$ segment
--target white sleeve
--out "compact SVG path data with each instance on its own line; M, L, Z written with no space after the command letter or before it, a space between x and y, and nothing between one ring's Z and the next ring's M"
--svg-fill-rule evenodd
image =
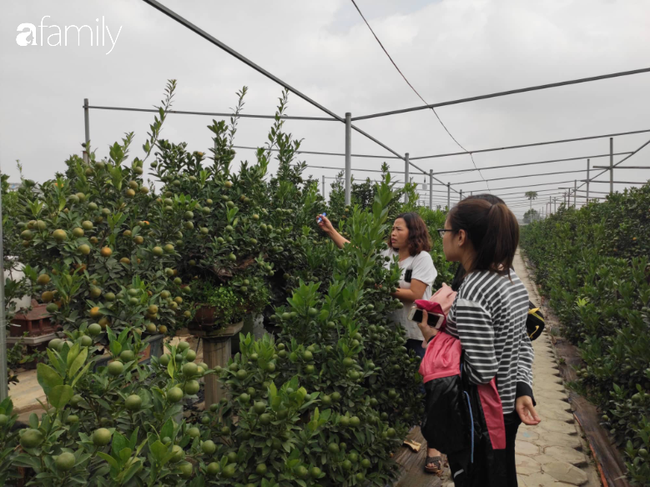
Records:
M424 283L428 286L432 286L437 276L437 271L434 266L433 261L429 253L425 251L423 251L414 258L412 270L412 279L416 279Z

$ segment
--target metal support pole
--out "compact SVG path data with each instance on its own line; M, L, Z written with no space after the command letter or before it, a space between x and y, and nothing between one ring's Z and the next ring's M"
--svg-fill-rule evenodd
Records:
M345 118L345 204L346 206L351 204L351 113L346 111Z
M84 116L85 138L85 149L83 154L84 162L88 165L90 161L89 150L90 143L89 122L89 100L86 98L84 98Z
M590 159L588 159L587 162L587 172L586 191L586 203L590 202L589 201L589 197L590 173Z
M450 209L450 198L451 192L450 188L450 184L448 181L447 186L447 190L448 188L447 194L448 192L447 203L447 211L451 210Z
M324 200L325 198L325 175L323 175L322 178L322 196Z
M429 207L432 211L433 209L433 170L429 170Z
M406 153L405 156L405 190L406 188L406 184L410 183L409 171L410 167L409 158L409 153ZM409 202L408 197L408 193L405 193L404 198L404 202L407 203Z
M577 180L574 180L574 208L576 208L577 196Z
M463 190L461 189L459 193L459 201L462 201L463 197Z
M613 184L614 178L613 167L613 137L610 137L610 194L613 194Z
M552 213L553 210L552 205L552 196L549 196L549 204L548 202L549 208L549 214Z
M557 213L557 198L555 197L553 198L554 206L554 213Z
M0 275L2 279L0 286L0 401L1 401L8 397L7 368L7 347L6 340L7 330L5 322L5 288L4 265L3 231L2 224L0 225ZM0 190L0 222L2 222L2 196Z

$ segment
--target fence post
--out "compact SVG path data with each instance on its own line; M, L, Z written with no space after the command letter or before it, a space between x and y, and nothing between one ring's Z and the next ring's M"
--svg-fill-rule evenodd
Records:
M409 153L405 153L405 159L404 157L405 165L405 190L406 192L406 186L409 182L409 165L410 167L409 158ZM409 202L408 197L408 195L405 191L404 200L404 202L407 203Z
M351 204L351 113L346 111L345 118L345 204L346 206Z
M7 328L5 324L5 288L4 265L3 232L2 224L0 225L0 275L2 278L0 285L0 346L0 401L1 401L8 397L7 364L7 346L6 342ZM2 220L2 196L0 191L0 223Z
M89 128L89 102L88 98L84 98L84 118L85 140L85 149L83 154L84 162L88 165L90 161L89 152L90 139Z
M610 137L610 195L613 194L613 183L614 179L613 168L613 137Z
M590 159L588 159L587 162L587 172L586 191L586 203L590 202L589 201L589 197L590 179Z
M447 206L447 211L449 211L450 207L450 184L448 181L447 186L448 191Z
M433 171L432 168L429 172L429 207L432 211L433 209Z

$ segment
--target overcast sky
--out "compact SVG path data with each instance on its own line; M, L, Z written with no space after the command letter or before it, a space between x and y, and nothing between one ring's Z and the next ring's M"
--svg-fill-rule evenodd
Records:
M178 80L174 109L223 112L234 106L238 89L248 85L245 114L273 114L282 88L140 0L94 1L2 0L0 14L0 165L17 182L16 159L24 165L24 176L41 182L54 176L71 153L80 153L84 135L82 100L88 97L91 105L150 108L160 102L168 78ZM429 103L505 90L650 66L650 1L646 0L357 0L358 5L403 73ZM348 110L354 116L422 104L390 63L349 0L203 1L162 0L163 4L342 117ZM468 150L650 128L650 73L441 108L437 112L453 134ZM357 122L361 127L400 154L408 152L414 157L459 150L429 110ZM539 190L538 209L549 198L550 190L585 177L586 173L522 177L530 174L587 169L586 160L481 172L484 178L522 176L488 183L493 193L504 195L519 215L523 214L523 192ZM132 130L137 134L131 156L138 155L153 115L118 111L90 110L90 138L100 158L107 155L107 146ZM479 168L557 158L584 157L609 153L609 139L474 155ZM289 122L285 127L303 141L303 150L344 152L344 125L336 122ZM170 115L161 136L174 142L187 141L191 150L206 151L210 144L209 117ZM240 145L263 145L271 121L243 119L235 142ZM436 172L473 168L469 155L416 161L420 168ZM70 37L67 46L47 46L58 41L52 34L70 25L87 25L103 32L91 47L87 28L78 47L76 37ZM467 193L487 190L486 183L461 184L483 179L476 171L438 177ZM354 132L351 149L356 153L389 155L385 150ZM650 138L650 133L616 138L615 152L633 151ZM319 110L291 94L288 114L322 116ZM343 157L306 155L300 157L310 165L343 167ZM37 45L18 46L19 24L35 24ZM643 181L650 177L650 170L619 170L614 173L618 181ZM381 159L353 158L353 168L378 169ZM649 165L650 145L623 165ZM308 175L334 177L338 171L311 168ZM253 159L253 151L240 150L237 160ZM395 171L404 171L404 162L387 160ZM591 184L592 191L608 191L609 184ZM411 176L420 183L425 177L412 167ZM608 165L607 157L593 160L591 164ZM434 194L436 204L447 198L443 192ZM356 179L376 174L354 171Z

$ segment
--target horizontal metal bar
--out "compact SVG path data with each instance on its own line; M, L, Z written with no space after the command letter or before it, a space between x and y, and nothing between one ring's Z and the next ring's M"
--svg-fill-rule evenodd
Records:
M644 182L640 182L620 181L613 181L614 184L638 185L644 185L648 183L648 181ZM610 184L610 181L601 181L589 180L590 184L591 183L597 183ZM578 181L584 182L589 181L585 179L582 179Z
M345 153L326 152L320 151L302 151L300 150L295 153L302 154L316 155L337 156L345 156ZM403 160L403 158L394 156L386 156L363 154L351 154L352 157L366 158L389 159L396 159ZM242 146L234 145L233 148L239 149L254 150L258 150L258 147L252 146ZM276 147L270 150L273 151L280 151ZM267 151L269 149L263 148Z
M505 195L505 196L509 195L522 194L523 190L522 188L522 191L521 191L506 193L497 194L493 192L489 194L491 194L501 197ZM552 192L556 192L556 188L553 188L549 189L544 189L536 191L538 193L551 191ZM544 196L552 196L547 194L548 195L541 195Z
M307 165L306 168L328 169L342 171L344 171L344 168L325 166ZM383 173L383 170L373 169L368 169L352 168L353 171L369 172L376 173ZM404 171L390 171L390 174L404 174Z
M590 190L589 193L592 194L603 194L607 195L611 193L607 192L602 192ZM577 189L578 192L587 192L587 190Z
M650 169L650 166L614 166L615 169L636 169L634 170L641 169ZM593 166L593 169L605 169L609 170L611 166Z
M568 183L575 181L573 180L567 180L565 181L554 181L546 183L526 184L523 186L514 186L499 188L492 188L491 194L493 194L500 190L513 189L520 189L525 192L528 188L533 187L545 186L550 185Z
M93 109L117 111L143 112L150 113L158 113L159 109L148 109L129 107L92 106L88 106L89 109ZM210 112L175 110L169 110L165 113L173 114L227 117L231 117L235 115L232 113ZM315 121L339 121L333 118L298 116L285 116L280 117L281 119L290 120ZM242 114L237 116L243 118L268 119L275 119L275 115Z
M330 180L335 180L340 179L336 177L326 176L325 175L325 179ZM404 181L396 180L390 182L393 182L391 183L404 184ZM359 182L363 183L367 181L367 179L357 179L359 180L355 180L355 182ZM378 180L370 180L370 182L375 183L381 183L384 181ZM445 184L438 183L440 184L438 184L434 183L434 186L448 186ZM410 182L410 184L418 184L418 185L422 184L421 182L417 182L413 181L414 182ZM440 191L446 194L447 193L446 189L445 191ZM427 183L426 182L427 186L429 185L428 181ZM423 191L427 191L428 193L428 190L421 190ZM404 174L403 171L402 173L398 173L400 174ZM435 189L434 192L436 192Z
M561 139L524 144L497 147L468 151L472 154L482 153L506 150L525 148L548 145L567 143L613 137L646 133L650 132L650 129L646 129L640 130L605 134L565 139ZM468 154L465 152L455 152L453 153L444 153L427 156L412 157L411 159L415 160L448 157Z
M479 180L460 182L453 183L458 186L468 184L473 184L488 181L488 182L495 181L513 179L517 179L535 177L544 176L565 174L580 173L586 172L586 169L567 171L549 172L545 173L529 174L523 175L494 178L483 180Z
M559 87L609 79L645 73L650 72L650 68L641 68L639 69L619 72L558 82L492 93L431 104L403 109L389 111L355 117L352 118L353 121L364 120L381 117L447 106L511 95L536 91Z
M495 169L500 169L533 165L554 163L561 162L566 162L593 158L611 157L609 153L606 154L592 155L576 157L557 159L546 160L506 165L475 168L459 170L438 172L434 173L440 175L445 174L449 174L469 172L490 170ZM616 153L613 155L627 155L632 153L630 152L622 152Z

